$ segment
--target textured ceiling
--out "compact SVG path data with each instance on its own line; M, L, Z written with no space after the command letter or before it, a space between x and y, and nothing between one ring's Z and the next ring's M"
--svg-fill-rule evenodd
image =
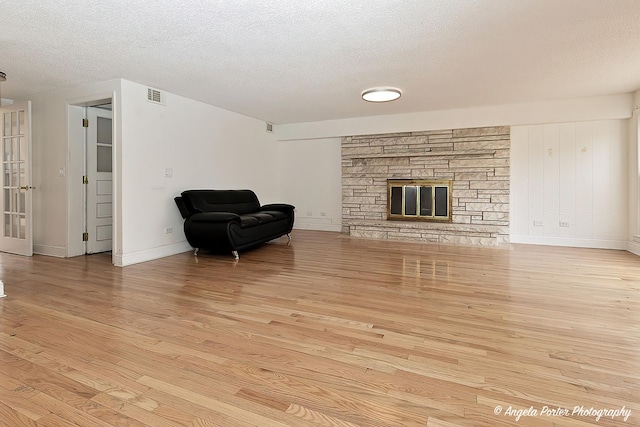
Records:
M24 0L18 1L0 0L0 69L8 75L1 88L3 98L24 99L37 92L115 78L127 79L274 123L288 123L591 96L635 91L640 88L640 0L273 0L269 1L191 0L62 0L58 1ZM385 104L371 104L360 100L360 93L371 86L396 86L404 92L401 100Z

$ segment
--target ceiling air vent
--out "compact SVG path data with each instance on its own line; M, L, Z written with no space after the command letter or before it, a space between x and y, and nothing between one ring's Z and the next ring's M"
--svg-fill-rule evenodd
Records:
M156 103L158 104L165 105L165 99L164 93L158 90L154 89L148 88L147 99L150 102Z

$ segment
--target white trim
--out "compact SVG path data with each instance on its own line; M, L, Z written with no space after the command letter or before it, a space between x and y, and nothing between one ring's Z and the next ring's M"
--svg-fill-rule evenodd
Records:
M624 240L611 240L589 239L566 238L556 237L535 236L521 235L510 235L510 243L514 243L542 245L576 247L589 248L607 249L624 250L628 250L628 242Z
M0 279L0 298L3 298L7 296L4 291L4 284Z
M66 258L66 247L54 246L34 244L33 249L34 254L49 256L61 258Z
M640 243L633 241L628 241L626 250L631 253L636 255L640 256Z
M169 245L125 254L113 254L113 261L115 266L122 267L130 265L153 260L193 250L193 248L186 242Z

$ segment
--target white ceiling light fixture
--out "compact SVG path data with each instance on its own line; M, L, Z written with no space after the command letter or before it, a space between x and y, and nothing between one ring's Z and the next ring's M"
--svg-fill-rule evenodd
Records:
M391 87L378 87L374 88L368 89L362 92L362 96L363 100L370 102L387 102L396 100L401 97L401 92L399 89Z

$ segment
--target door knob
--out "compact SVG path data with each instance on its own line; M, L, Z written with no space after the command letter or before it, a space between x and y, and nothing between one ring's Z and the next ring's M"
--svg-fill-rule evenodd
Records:
M23 186L18 188L22 189L20 190L26 190L33 189L36 187L27 186Z

